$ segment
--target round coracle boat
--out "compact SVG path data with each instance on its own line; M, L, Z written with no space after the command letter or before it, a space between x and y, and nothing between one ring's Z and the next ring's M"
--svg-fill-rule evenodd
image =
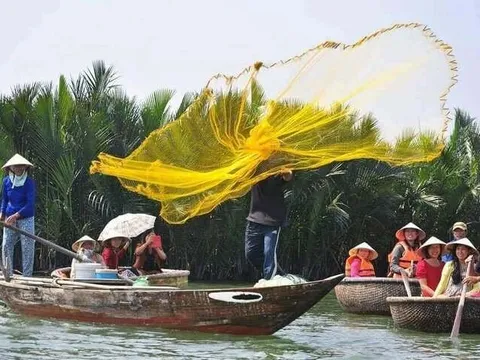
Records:
M162 269L162 272L148 275L145 275L149 285L154 286L163 285L167 286L184 287L188 285L188 277L191 272L187 270L173 269Z
M419 297L387 297L395 327L425 332L436 333L447 333L451 332L455 318L459 302L459 297L443 297L439 298ZM480 334L480 298L474 298L466 297L460 325L460 332Z
M338 301L343 310L351 313L366 314L389 315L390 309L386 301L386 297L397 296L408 296L402 279L398 279L383 277L346 277L335 288L335 293ZM417 279L408 279L412 296L419 296L421 292L419 283Z
M187 270L175 269L162 269L161 272L154 273L146 275L142 275L146 280L150 286L163 286L186 287L188 284L188 278L191 272ZM65 267L52 271L51 276L55 278L69 278L71 267ZM139 277L133 276L129 278L134 281ZM122 267L120 270L124 270Z

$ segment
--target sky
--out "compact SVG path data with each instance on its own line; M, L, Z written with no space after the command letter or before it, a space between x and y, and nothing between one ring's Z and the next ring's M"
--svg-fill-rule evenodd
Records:
M36 81L55 82L61 74L70 78L89 68L94 60L102 60L116 69L120 83L128 94L141 100L156 90L163 88L175 89L178 94L201 89L212 75L219 72L233 74L257 61L270 62L291 57L326 40L351 43L379 29L397 23L419 22L428 25L438 37L452 46L459 65L459 80L448 97L447 106L452 109L456 107L466 110L474 117L480 117L480 104L477 87L480 82L480 40L480 1L471 0L453 1L442 0L402 1L378 0L349 1L251 0L234 1L194 0L159 1L89 0L60 1L56 0L18 0L14 1L0 0L2 44L0 48L0 94L8 94L13 86Z

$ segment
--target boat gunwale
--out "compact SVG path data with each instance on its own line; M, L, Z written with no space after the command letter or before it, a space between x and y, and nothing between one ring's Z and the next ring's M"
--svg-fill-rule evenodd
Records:
M336 286L347 285L355 285L360 284L364 285L370 283L378 284L385 283L403 283L403 279L399 278L385 277L346 277ZM414 278L408 278L409 283L419 283L418 279Z
M7 282L0 276L0 287L19 288L23 290L27 290L35 288L56 289L74 291L79 290L83 291L104 292L110 292L114 291L115 293L132 292L163 292L173 292L177 293L202 292L245 291L261 292L266 291L272 291L280 289L283 291L290 292L291 290L298 291L301 289L336 281L339 277L343 277L345 274L339 274L323 279L297 284L285 285L280 285L265 287L239 287L219 288L173 289L168 289L152 286L141 287L137 286L113 286L105 285L109 288L101 289L95 289L81 286L81 282L77 285L55 285L55 279L47 278L38 278L41 279L47 279L52 281L45 281L45 285L33 280L34 284L24 284L29 281L20 277L16 279L25 283L15 283L16 278L12 278L10 282Z
M452 303L458 303L460 299L460 296L454 297L428 297L416 296L408 297L402 296L404 297L397 297L393 296L391 297L387 297L386 300L388 304L399 304L422 303L447 303L445 304ZM465 299L466 302L471 302L480 303L480 298L466 296Z

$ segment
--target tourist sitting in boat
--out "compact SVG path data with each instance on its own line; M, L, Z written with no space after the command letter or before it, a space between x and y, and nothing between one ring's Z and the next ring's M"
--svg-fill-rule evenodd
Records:
M375 272L374 267L371 261L372 261L378 257L378 254L368 243L364 242L349 250L349 257L346 261L345 266L345 276L350 277L375 277Z
M467 274L467 264L466 259L471 255L478 256L478 252L469 239L466 238L448 243L445 247L452 252L454 259L446 263L443 269L441 279L434 293L434 297L441 296L447 296L449 297L461 295L463 285L462 280L466 278ZM468 291L479 287L479 283L474 285L468 285L467 290ZM473 275L474 272L472 268L468 276Z
M421 244L421 241L425 239L426 233L414 223L411 222L396 231L396 235L397 243L390 254L388 256L390 267L390 272L389 276L393 275L394 278L402 278L402 272L409 277L415 277L415 267L417 263L421 258L416 252L419 248Z
M102 256L106 266L110 269L118 269L119 264L121 260L125 257L127 250L130 244L130 239L126 237L120 236L116 236L104 240L103 243L104 249L102 253Z
M142 275L157 273L162 272L161 267L163 263L167 258L167 257L162 247L162 243L160 235L155 234L151 229L146 234L141 237L142 240L138 243L135 249L135 261L132 267Z
M421 288L422 296L427 297L432 297L438 284L440 281L444 264L441 260L441 256L445 249L445 243L436 237L432 236L417 250L417 254L423 259L418 262L416 269L416 279L418 277Z
M94 263L98 263L105 266L104 260L101 255L96 252L99 250L99 245L97 241L90 237L86 235L83 236L72 244L72 250L83 257L85 257ZM76 259L72 259L71 267L68 267L57 269L52 272L52 277L65 278L76 278L76 265L80 262Z
M462 222L455 222L452 227L451 229L453 237L453 241L459 240L463 238L466 238L467 236L468 229L466 223ZM446 263L446 262L454 260L453 259L453 253L452 255L449 251L445 251L447 252L442 256L442 261Z
M96 252L98 249L98 243L92 238L87 235L83 236L72 244L72 249L78 254L83 255L93 262L98 263L105 265L105 263L101 255ZM76 265L79 261L77 259L73 259L71 265L70 278L75 278L76 270Z

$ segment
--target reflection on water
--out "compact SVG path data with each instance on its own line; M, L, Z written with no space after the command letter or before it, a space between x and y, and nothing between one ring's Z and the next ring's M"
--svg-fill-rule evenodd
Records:
M306 314L272 336L251 337L207 334L135 327L120 327L83 323L27 318L17 315L6 309L0 309L0 359L55 359L59 358L80 359L143 359L147 358L170 359L317 359L322 358L345 359L474 359L480 358L480 335L461 335L458 342L452 344L447 334L428 334L395 329L391 318L379 316L364 316L342 313L332 293Z

